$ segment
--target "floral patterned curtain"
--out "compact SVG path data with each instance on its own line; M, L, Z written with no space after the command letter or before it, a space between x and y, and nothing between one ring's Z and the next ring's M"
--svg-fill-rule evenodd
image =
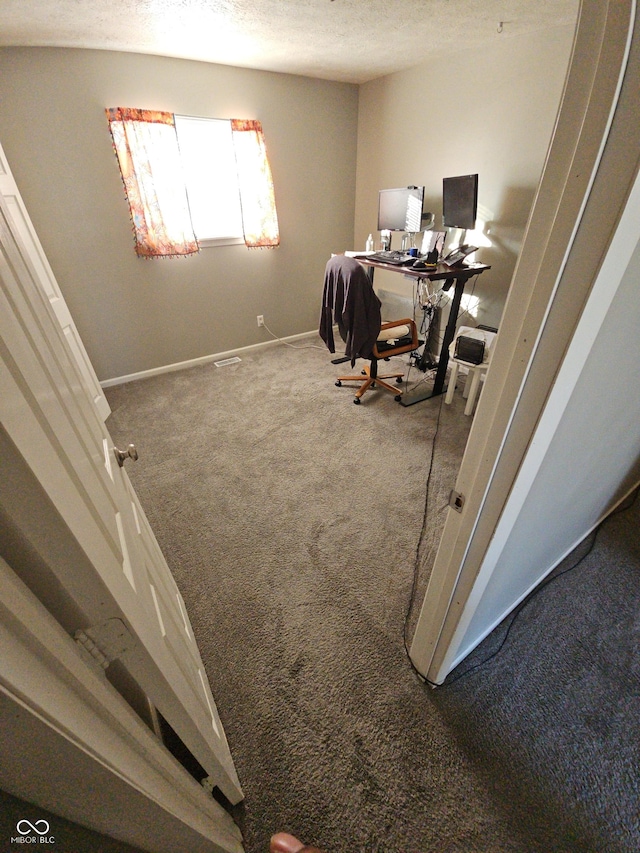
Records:
M237 168L245 242L248 247L277 247L280 242L272 175L267 157L261 121L232 119L231 124Z
M122 108L110 108L106 110L115 151L117 156L130 209L134 232L135 250L139 257L167 257L193 254L200 251L192 226L174 122L173 115L165 112Z

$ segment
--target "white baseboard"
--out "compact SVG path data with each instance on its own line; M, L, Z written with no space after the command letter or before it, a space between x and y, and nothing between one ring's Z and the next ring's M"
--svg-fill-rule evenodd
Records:
M247 354L280 344L299 340L318 332L314 331L302 333L284 338L279 338L240 348L208 355L188 360L130 374L101 381L99 386L106 388L170 372L178 371L184 369L237 356L241 358L243 354Z

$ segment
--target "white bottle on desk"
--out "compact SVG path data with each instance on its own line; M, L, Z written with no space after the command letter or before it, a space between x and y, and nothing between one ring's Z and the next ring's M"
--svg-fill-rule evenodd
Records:
M366 251L369 252L373 252L374 250L374 241L372 235L373 234L370 234L366 242Z

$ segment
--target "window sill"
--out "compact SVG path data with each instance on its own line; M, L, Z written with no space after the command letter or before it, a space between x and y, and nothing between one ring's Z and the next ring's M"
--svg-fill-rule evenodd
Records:
M198 242L200 248L211 248L220 246L237 245L245 245L243 237L222 237L220 238L215 238L199 239Z

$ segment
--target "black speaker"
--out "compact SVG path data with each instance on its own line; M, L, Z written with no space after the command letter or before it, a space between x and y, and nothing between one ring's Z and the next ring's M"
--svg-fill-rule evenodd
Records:
M462 335L456 339L456 344L454 354L454 358L473 364L479 364L483 362L484 358L485 341L469 337Z

